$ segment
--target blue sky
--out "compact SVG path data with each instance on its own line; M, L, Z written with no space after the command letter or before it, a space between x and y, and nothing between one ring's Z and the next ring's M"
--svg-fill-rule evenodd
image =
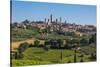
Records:
M66 4L50 3L37 2L33 2L17 1L13 1L12 4L12 22L20 22L25 20L26 19L27 19L31 21L36 20L34 21L38 20L42 20L43 22L44 18L49 18L50 14L54 15L53 16L53 20L55 20L57 18L62 17L62 21L66 20L68 23L72 23L83 24L91 24L96 25L96 6L90 5L91 6L87 5L82 5Z

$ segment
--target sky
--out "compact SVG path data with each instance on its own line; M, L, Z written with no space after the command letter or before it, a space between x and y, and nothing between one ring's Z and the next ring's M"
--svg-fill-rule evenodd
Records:
M11 6L12 10L11 8L12 16L12 22L20 22L25 20L26 19L30 20L31 21L44 21L44 18L49 18L51 13L53 15L53 19L54 21L57 17L59 20L59 17L63 17L62 18L63 23L65 20L69 23L84 24L96 25L96 6L92 5L83 5L69 4L53 3L38 2L34 2L20 1L14 1L16 0L12 1L12 8Z

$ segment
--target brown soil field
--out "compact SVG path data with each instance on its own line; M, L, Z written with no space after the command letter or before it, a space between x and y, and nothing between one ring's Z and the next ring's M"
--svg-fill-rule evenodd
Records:
M34 41L37 39L32 38L30 39L29 39L22 41L15 42L11 42L11 50L14 50L19 47L20 44L26 42L30 44L32 44L30 43L34 44ZM39 40L40 42L40 44L44 44L44 40Z

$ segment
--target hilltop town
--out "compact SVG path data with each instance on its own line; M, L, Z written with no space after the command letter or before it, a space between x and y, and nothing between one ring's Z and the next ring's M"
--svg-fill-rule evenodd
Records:
M63 32L80 32L82 34L83 33L87 33L92 34L96 33L96 26L92 25L82 25L74 23L67 23L66 19L65 22L64 20L63 22L61 17L59 18L53 19L53 15L51 14L49 18L44 18L44 21L34 21L30 22L29 20L26 20L22 22L20 22L16 23L18 22L12 23L12 27L19 28L27 29L30 28L32 29L37 28L41 30L46 29L47 29L48 32L58 32L56 31Z

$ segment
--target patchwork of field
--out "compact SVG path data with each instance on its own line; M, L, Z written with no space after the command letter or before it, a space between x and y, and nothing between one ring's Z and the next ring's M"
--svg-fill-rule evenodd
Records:
M41 40L38 38L41 38L41 36L38 30L34 29L36 30L32 30L26 29L27 30L23 29L12 29L12 34L11 32L12 36L12 37L11 41L12 39L11 46L12 51L13 50L19 47L20 44L26 42L30 44L34 44L34 41L38 39L39 40L40 42L40 44L44 44L44 41L46 40ZM56 33L51 33L49 34L48 35L48 39L63 39L63 40L67 38L72 38L72 36L69 36L59 35ZM64 43L65 45L65 40Z
M83 36L83 37L78 36L72 33L68 33L67 31L66 34L59 34L60 33L52 32L52 33L48 33L48 40L46 40L46 39L41 37L41 33L38 30L28 30L27 28L25 31L24 29L18 29L16 30L16 29L14 29L12 30L12 42L11 42L11 49L12 51L11 51L12 53L11 54L12 54L12 56L13 57L11 61L12 61L12 66L40 65L41 64L42 65L42 64L57 64L57 63L76 63L76 62L89 62L89 61L96 61L96 56L95 53L96 53L96 46L95 43L91 44L88 43L88 40L89 40L90 36ZM75 46L76 43L78 43L79 44L79 42L80 42L80 47L77 48L78 50L76 50L76 52L75 51L76 48L74 47L72 45L74 45ZM45 45L46 44L46 41L49 41L49 45L47 44L48 45L48 47ZM20 44L24 43L24 45L23 46L20 46ZM95 38L92 39L93 42L95 42ZM59 46L56 46L56 45L61 45L60 48L58 48ZM55 46L52 47L53 44L55 44ZM25 42L27 42L27 44L25 44ZM38 43L35 42L38 41ZM28 46L28 45L31 45L31 46ZM78 48L81 48L81 49L78 49ZM80 41L78 40L81 39ZM44 44L45 46L43 46ZM35 46L38 45L38 46ZM20 49L17 49L20 48ZM51 43L53 43L51 44ZM33 46L33 45L35 45ZM66 46L66 45L68 45ZM69 46L69 45L71 45ZM56 48L55 47L56 46ZM82 39L83 38L83 39ZM84 39L85 38L85 39ZM88 40L87 40L88 39ZM47 43L48 43L48 42ZM88 43L88 44L87 44ZM42 46L41 45L42 45ZM76 59L75 59L76 58Z

